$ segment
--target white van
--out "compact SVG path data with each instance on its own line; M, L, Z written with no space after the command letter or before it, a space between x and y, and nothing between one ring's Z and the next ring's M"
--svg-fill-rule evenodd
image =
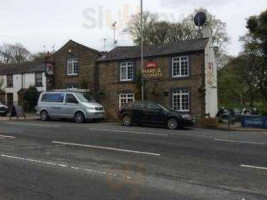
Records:
M43 92L40 96L38 101L38 105L36 107L37 114L40 115L41 120L45 121L51 118L65 118L74 119L76 123L81 123L88 119L104 119L105 113L103 106L98 103L89 95L85 93L75 92Z

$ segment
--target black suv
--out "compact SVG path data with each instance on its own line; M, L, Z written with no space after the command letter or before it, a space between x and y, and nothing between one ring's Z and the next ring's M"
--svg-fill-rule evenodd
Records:
M174 129L193 126L195 123L195 118L187 114L182 114L178 112L165 107L157 103L153 102L141 102L135 101L137 102L132 102L122 106L118 113L118 116L122 121L125 126L129 126L135 124L139 125L146 124L164 125L168 127L170 129Z

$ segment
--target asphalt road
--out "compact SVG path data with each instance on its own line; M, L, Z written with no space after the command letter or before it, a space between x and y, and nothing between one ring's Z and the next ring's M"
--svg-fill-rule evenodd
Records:
M94 123L76 124L71 122L57 121L44 122L38 121L0 121L0 200L38 200L58 199L63 200L75 200L92 199L96 200L141 199L173 199L192 200L205 199L240 200L267 199L267 135L263 133L233 132L198 129L179 130L173 131L161 128L147 127L124 127L118 123Z

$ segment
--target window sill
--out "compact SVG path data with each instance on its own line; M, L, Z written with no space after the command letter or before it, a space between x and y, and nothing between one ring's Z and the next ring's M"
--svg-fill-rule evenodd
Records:
M121 84L126 83L135 83L135 80L119 80L119 83L123 83Z
M178 76L176 77L172 76L171 79L176 80L186 79L191 78L190 74L189 76Z
M71 75L67 74L66 77L78 77L80 75L78 74L73 74Z

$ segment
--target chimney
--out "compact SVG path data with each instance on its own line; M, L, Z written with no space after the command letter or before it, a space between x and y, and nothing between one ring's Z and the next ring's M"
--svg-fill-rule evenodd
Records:
M201 33L202 31L202 37L204 38L208 38L212 37L212 30L209 25L209 23L205 23L202 28Z

